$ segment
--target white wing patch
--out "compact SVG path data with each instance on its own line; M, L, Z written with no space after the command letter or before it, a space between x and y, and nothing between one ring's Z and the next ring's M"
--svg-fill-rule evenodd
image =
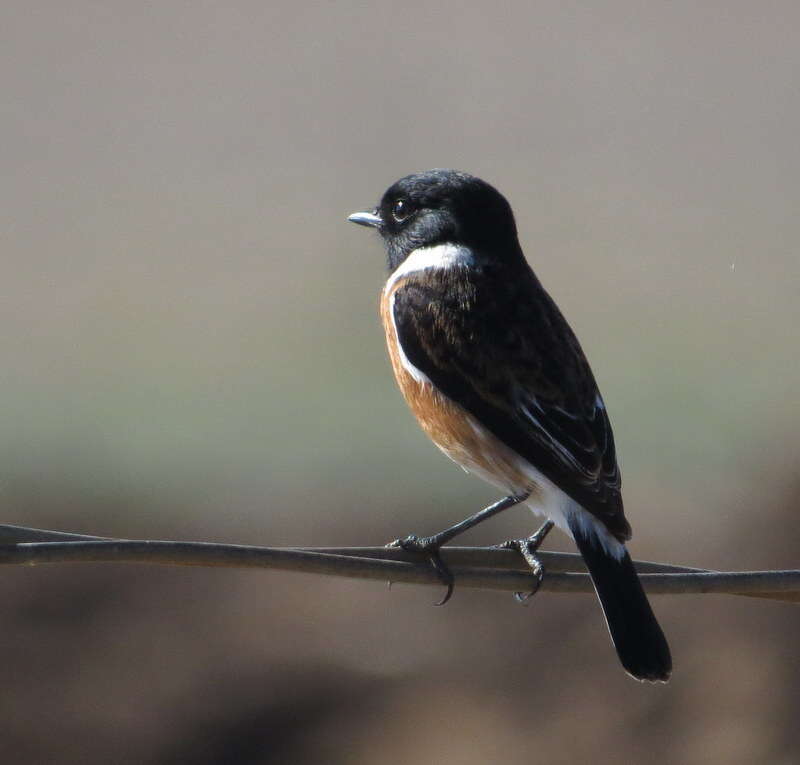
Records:
M541 421L540 416L545 414L535 397L526 395L525 391L518 391L517 404L519 410L547 439L552 448L561 456L564 461L580 473L591 478L597 478L602 468L599 464L596 471L587 471L585 466L580 463L569 450L548 432ZM589 421L594 421L598 415L604 411L605 406L602 398L598 392L594 404L594 408L589 416ZM552 406L553 410L573 421L579 421L579 416L566 410L559 406ZM602 443L602 451L605 451L606 444Z
M575 457L570 450L560 443L558 439L554 438L543 425L538 417L532 412L530 407L525 404L519 403L520 410L539 431L542 435L546 437L549 444L561 457L564 462L580 473L592 477L596 477L596 473L588 473L585 468ZM535 408L540 408L533 402L531 402Z

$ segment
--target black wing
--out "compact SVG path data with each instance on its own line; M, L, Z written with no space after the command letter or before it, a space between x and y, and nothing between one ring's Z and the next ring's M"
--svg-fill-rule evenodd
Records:
M603 522L612 534L622 540L630 538L630 528L624 516L613 435L605 407L579 343L560 312L529 269L513 278L485 270L477 276L462 268L409 277L394 293L394 318L399 340L408 360L431 380L441 392L459 403L487 429L522 456L576 502Z

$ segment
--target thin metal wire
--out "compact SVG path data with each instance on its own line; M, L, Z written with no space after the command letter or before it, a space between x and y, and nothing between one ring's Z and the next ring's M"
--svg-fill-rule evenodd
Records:
M15 565L79 562L121 562L166 565L272 569L356 578L441 586L439 579L429 566L400 549L379 547L307 548L280 548L195 542L114 539L0 524L0 564ZM733 572L710 571L642 561L636 561L645 590L652 594L730 594L800 603L800 570ZM441 554L455 576L458 586L521 592L531 586L534 579L516 553L510 550L476 547L444 547ZM545 569L541 591L566 593L593 592L593 587L578 554L541 551L538 555Z

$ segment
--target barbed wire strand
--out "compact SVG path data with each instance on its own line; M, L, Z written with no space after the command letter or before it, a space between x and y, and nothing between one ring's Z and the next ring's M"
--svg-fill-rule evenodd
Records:
M38 565L48 563L97 562L121 562L165 565L269 569L404 583L441 585L436 575L424 561L399 549L382 547L280 548L199 542L116 539L0 524L0 565ZM649 594L729 594L800 603L800 570L723 572L642 561L635 561L644 586ZM456 580L457 586L510 591L527 591L533 586L534 580L515 551L494 548L447 546L441 552ZM546 569L540 590L547 592L568 593L594 592L579 554L541 551L537 555Z

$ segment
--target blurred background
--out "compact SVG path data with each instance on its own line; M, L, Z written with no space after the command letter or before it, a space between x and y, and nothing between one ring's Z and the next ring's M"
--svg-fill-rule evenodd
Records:
M0 355L0 499L3 522L107 535L285 545L379 544L410 532L434 532L497 498L491 488L464 474L426 441L394 388L375 308L385 269L378 239L345 222L346 214L372 205L396 177L433 166L456 167L487 178L511 199L528 258L573 325L593 365L616 427L635 557L722 569L798 568L798 556L800 201L800 10L795 2L424 3L294 2L7 2L0 8ZM797 762L800 609L788 605L722 597L659 597L652 600L674 649L675 675L668 687L640 686L622 673L593 597L542 595L522 609L508 595L460 590L446 608L433 608L439 590L276 573L102 565L5 568L0 577L1 650L0 743L4 763L360 763ZM470 533L468 543L491 543L535 528L528 511L514 510ZM547 546L571 549L556 533Z

